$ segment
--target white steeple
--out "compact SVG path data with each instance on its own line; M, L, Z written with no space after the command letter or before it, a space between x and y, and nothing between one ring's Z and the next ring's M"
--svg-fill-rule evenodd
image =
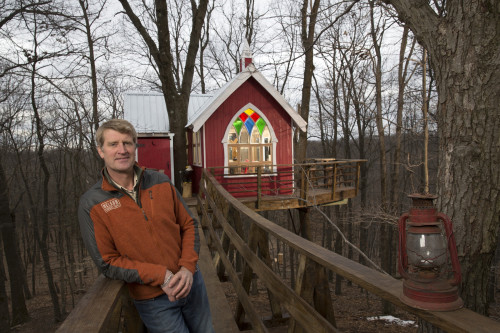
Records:
M248 65L252 63L252 58L253 56L248 43L246 39L244 39L242 47L242 49L240 57L240 72L244 70Z

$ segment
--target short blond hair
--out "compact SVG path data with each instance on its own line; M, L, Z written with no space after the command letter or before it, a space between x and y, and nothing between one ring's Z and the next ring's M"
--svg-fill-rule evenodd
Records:
M111 129L123 134L127 134L131 136L133 140L134 144L137 144L137 133L135 129L131 123L126 120L122 119L112 119L107 121L101 125L98 129L96 133L96 142L98 147L102 147L104 143L104 138L103 134L106 129Z

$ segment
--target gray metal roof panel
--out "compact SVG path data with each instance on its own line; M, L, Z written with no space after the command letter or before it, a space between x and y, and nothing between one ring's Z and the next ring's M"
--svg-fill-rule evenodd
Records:
M152 92L130 92L124 93L124 118L132 123L136 129L138 133L162 133L169 132L169 123L166 105L162 93ZM212 95L206 94L191 94L188 109L188 120L200 111L199 110L204 103L212 97Z

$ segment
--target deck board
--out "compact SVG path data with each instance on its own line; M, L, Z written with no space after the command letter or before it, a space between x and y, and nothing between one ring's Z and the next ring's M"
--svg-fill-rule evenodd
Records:
M227 333L240 332L240 331L234 319L233 312L229 305L224 291L216 273L215 268L212 263L211 255L202 229L200 224L199 228L200 242L200 252L198 265L203 276L207 291L214 329L216 333ZM196 198L189 198L185 200L195 216L197 215L195 206L196 204Z
M356 188L352 187L340 187L333 194L331 189L324 189L318 188L309 190L307 194L307 202L301 199L299 193L287 195L272 195L262 196L259 208L258 205L258 200L257 196L241 198L236 198L246 206L255 211L277 210L286 209L300 208L313 206L330 204L335 202L339 202L345 199L354 198L357 193Z

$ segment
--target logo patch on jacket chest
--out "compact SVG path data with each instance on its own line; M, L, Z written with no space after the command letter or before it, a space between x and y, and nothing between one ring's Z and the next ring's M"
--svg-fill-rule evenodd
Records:
M119 200L115 198L114 198L112 199L111 199L102 203L101 202L101 207L102 207L105 213L107 213L110 211L121 207L121 204Z

